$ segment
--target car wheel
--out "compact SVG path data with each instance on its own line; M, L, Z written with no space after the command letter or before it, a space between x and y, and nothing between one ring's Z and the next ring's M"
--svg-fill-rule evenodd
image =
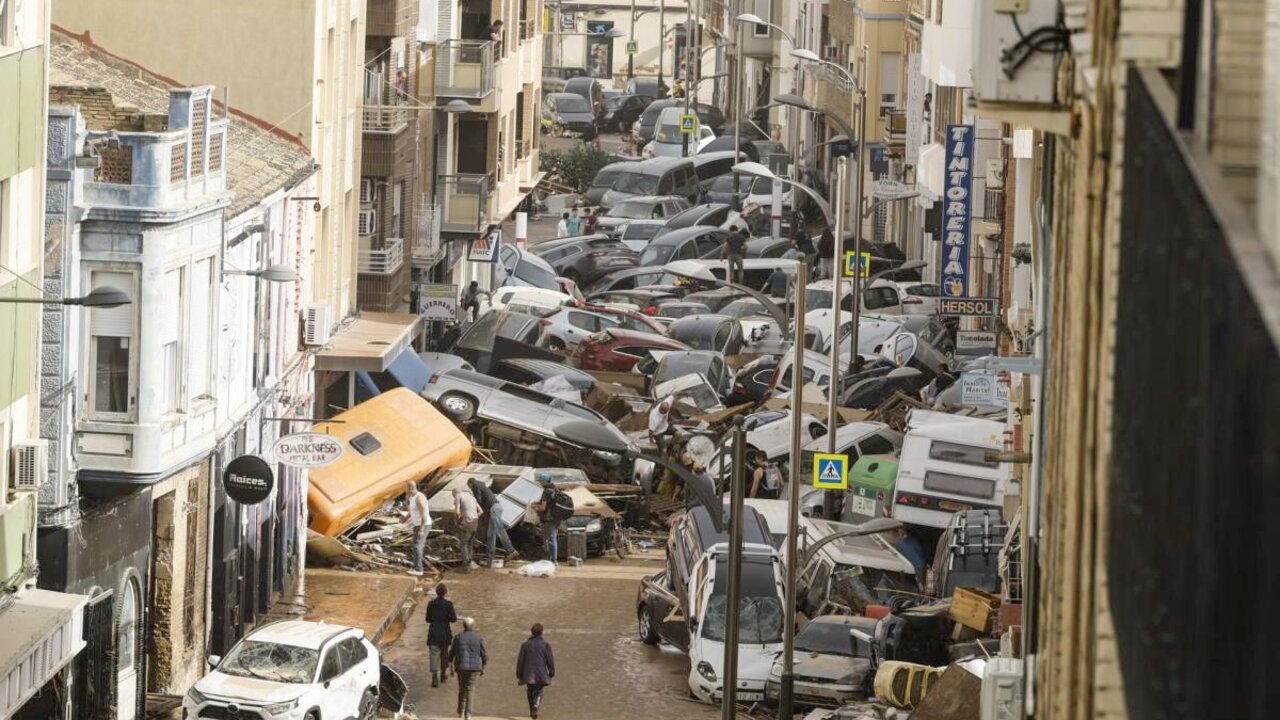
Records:
M373 690L366 690L361 700L359 707L359 720L374 720L378 711L378 696Z
M640 637L644 643L651 645L657 645L660 641L653 618L652 611L648 605L641 605L638 612L638 625Z
M310 711L305 715L304 720L320 720L319 712L315 711Z
M546 345L547 349L556 352L563 351L566 347L564 342L559 338L553 336L548 338Z
M445 413L456 420L464 422L471 420L474 416L476 411L476 402L465 395L450 393L441 397L439 404Z

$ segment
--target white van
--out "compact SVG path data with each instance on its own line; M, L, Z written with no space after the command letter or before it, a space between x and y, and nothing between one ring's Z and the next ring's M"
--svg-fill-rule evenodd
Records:
M903 440L894 497L893 517L906 523L945 529L956 512L991 508L1003 509L1005 495L1010 492L1011 470L1009 464L986 459L986 453L1004 450L1005 423L926 410L915 409L909 413L907 421L908 430Z

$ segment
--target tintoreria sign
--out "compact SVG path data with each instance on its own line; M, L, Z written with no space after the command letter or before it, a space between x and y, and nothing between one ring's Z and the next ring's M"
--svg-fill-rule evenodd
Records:
M968 296L970 289L969 266L969 249L972 197L971 199L974 125L948 125L946 136L946 160L944 194L944 221L942 250L941 293L943 297L959 298Z
M302 432L283 437L276 441L273 450L275 457L280 463L291 466L308 468L326 466L336 461L343 455L344 449L342 443L336 438L327 434L312 432Z

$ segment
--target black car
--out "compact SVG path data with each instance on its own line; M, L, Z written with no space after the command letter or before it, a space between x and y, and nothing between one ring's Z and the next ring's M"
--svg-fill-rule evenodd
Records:
M703 290L686 295L684 299L688 302L697 302L706 305L713 313L717 313L728 304L742 297L746 297L745 293L732 288L720 287L707 290Z
M582 96L571 93L552 93L545 97L542 107L543 122L549 124L550 131L555 135L577 134L588 140L593 139L597 133L595 118L590 103Z
M547 241L534 246L530 252L552 266L558 276L567 278L580 285L591 282L614 271L634 267L637 263L636 253L618 241L601 234Z
M550 360L527 358L507 358L498 362L496 369L491 372L495 377L522 385L530 385L545 381L561 375L576 389L584 393L588 392L595 386L595 378L588 373L568 365Z
M639 265L644 266L662 266L675 261L717 257L730 233L717 227L695 226L676 230L660 235L651 240L639 256Z
M633 135L637 147L642 147L653 140L656 124L662 111L667 108L676 106L679 101L673 98L653 101L643 110L633 128Z
M626 290L650 286L660 282L665 273L660 267L635 267L614 272L601 278L582 289L583 294L588 296L612 290Z
M746 258L781 258L791 246L791 240L787 238L758 237L749 239L746 245Z
M656 77L645 77L637 76L628 80L623 90L625 94L637 96L643 98L646 103L657 99L666 98L669 88Z
M619 133L625 133L630 131L631 127L640 116L649 102L647 98L637 95L621 95L605 100L600 125L605 130L615 130Z
M630 162L624 161L609 164L600 169L592 181L590 186L582 196L588 206L599 206L604 195L611 189L614 181L620 173Z
M750 362L738 370L730 400L730 404L738 404L748 402L760 402L772 396L772 379L779 366L780 360L777 356L767 355Z
M562 92L567 81L576 77L582 77L588 74L586 68L576 67L544 66L542 72L542 85L544 93Z
M744 340L741 325L736 319L721 315L694 315L678 319L670 326L669 333L670 337L684 343L694 350L718 351L726 356L736 355L742 351Z
M673 231L693 227L720 227L727 221L732 210L732 206L722 203L705 203L688 208L669 218L661 230L655 236L665 235Z
M702 184L702 199L705 203L710 204L731 206L734 200L734 188L735 182L733 174L724 174ZM753 182L756 178L740 174L737 182L738 188L737 196L740 202L744 202L750 193Z

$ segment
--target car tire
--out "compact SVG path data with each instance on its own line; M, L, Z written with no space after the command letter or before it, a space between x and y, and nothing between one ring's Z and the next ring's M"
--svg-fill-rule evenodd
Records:
M313 710L309 712L304 716L304 720L321 720L318 712Z
M465 395L454 393L447 393L441 397L438 403L440 408L453 419L462 422L467 422L475 416L476 410L476 404L475 400Z
M546 344L546 348L551 351L556 352L562 352L566 347L565 343L560 339L554 336L548 338Z
M360 702L358 720L373 720L377 716L379 703L377 693L372 690L366 690Z
M642 604L638 611L638 626L640 638L645 644L652 645L658 645L660 641L653 618L652 610L648 605Z

